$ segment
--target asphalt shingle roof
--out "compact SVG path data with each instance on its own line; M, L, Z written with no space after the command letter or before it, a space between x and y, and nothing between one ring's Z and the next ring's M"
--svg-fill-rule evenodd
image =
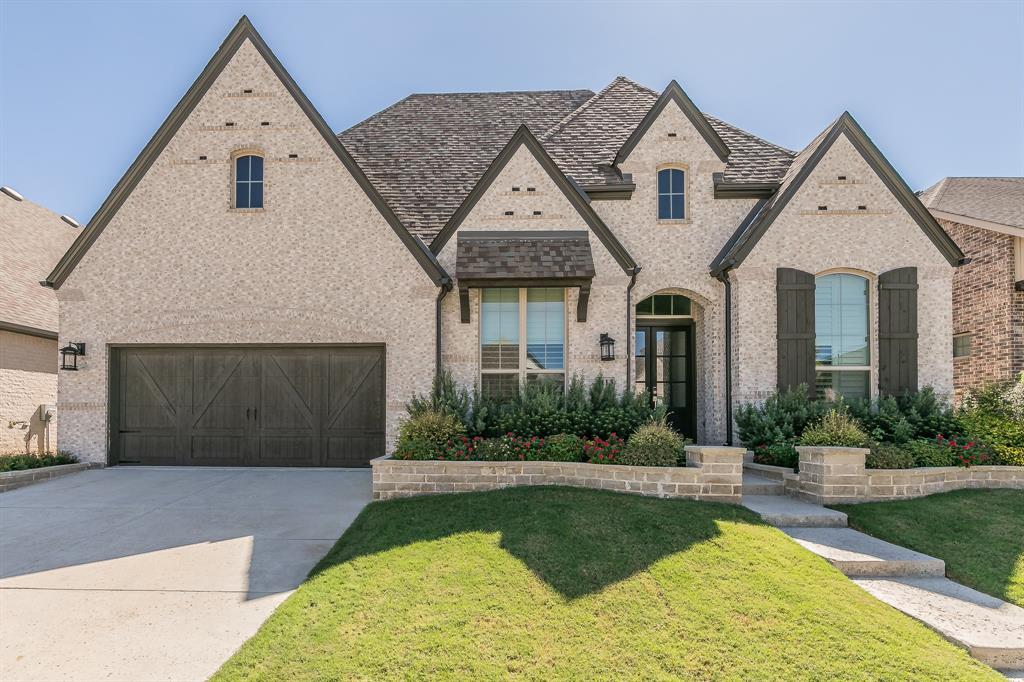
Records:
M594 277L595 270L587 232L569 233L558 236L541 236L536 233L522 234L503 232L463 233L459 236L457 247L456 276L459 280L504 279L589 279Z
M469 193L518 126L525 123L563 171L580 186L622 182L612 165L619 150L657 100L659 93L620 76L597 94L587 90L412 95L340 134L342 142L409 229L429 243ZM796 154L710 116L705 117L731 150L724 178L726 182L779 182Z
M55 213L26 199L18 201L4 193L0 193L0 321L52 332L58 331L58 306L55 292L40 285L80 232L66 223Z
M947 177L920 194L921 202L931 210L967 217L1024 229L1024 177Z

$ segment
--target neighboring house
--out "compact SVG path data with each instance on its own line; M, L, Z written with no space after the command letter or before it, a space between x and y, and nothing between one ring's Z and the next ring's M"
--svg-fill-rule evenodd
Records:
M42 288L41 283L81 231L70 217L60 216L24 198L12 188L0 186L0 453L52 451L56 449L56 416L58 352L58 300L53 291Z
M957 397L990 382L1007 380L1024 371L1024 177L947 177L920 194L922 202L969 258L971 262L955 272L953 283L953 331L954 380Z
M674 81L660 94L621 77L596 94L584 90L411 96L336 136L244 17L48 278L61 300L61 341L87 343L78 371L60 373L61 442L86 460L159 464L363 465L392 447L404 404L413 393L427 391L435 371L448 368L461 383L501 396L523 383L605 375L622 387L650 389L671 407L675 426L702 443L725 443L732 406L802 383L852 396L897 393L932 384L942 395L952 394L951 281L962 254L850 116L844 113L799 152L790 152L701 112Z

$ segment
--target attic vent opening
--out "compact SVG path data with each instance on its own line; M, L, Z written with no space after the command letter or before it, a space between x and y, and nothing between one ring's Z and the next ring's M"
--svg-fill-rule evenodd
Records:
M535 192L537 188L533 187L528 187L527 190L527 192Z
M298 154L297 154L291 153L293 154L289 154L289 158L293 159L297 159L298 158Z
M538 210L533 211L533 213L534 216L538 216L542 215L542 211Z
M197 158L202 161L203 161L207 160L207 156L205 155L201 155Z
M838 178L839 181L843 181L847 180L847 176L843 175L839 175Z
M671 132L667 134L668 137L673 138L677 137L677 133L673 132Z
M270 122L268 121L264 121L259 125L264 126L269 126L270 124Z
M828 209L828 207L824 205L819 205L818 208L819 211L827 211Z
M859 205L858 208L858 210L862 211L866 211L867 210L867 206L865 205Z
M245 89L243 89L243 94L251 94L253 93L253 89L249 88Z
M63 221L73 227L78 228L80 227L80 224L74 219L69 216L65 215L61 215L60 218Z
M506 216L512 216L514 215L514 211L505 211L504 214Z
M223 124L227 127L233 127L235 124L236 123L232 121L228 121Z
M23 201L23 196L18 192L12 188L7 186L0 187L0 191L13 199L17 201Z

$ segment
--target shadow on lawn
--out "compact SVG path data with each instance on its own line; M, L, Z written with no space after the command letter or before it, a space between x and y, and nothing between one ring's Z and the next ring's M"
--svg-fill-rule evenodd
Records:
M565 597L570 599L588 595L642 571L660 559L720 535L718 521L761 523L756 517L745 509L731 505L680 500L661 500L595 490L549 487L537 487L402 499L369 505L322 561L312 570L310 577L358 557L469 532L501 533L500 546L525 564L532 572Z

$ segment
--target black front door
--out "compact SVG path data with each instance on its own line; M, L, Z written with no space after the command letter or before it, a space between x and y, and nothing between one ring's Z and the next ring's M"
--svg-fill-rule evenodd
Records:
M668 423L686 437L696 440L695 381L694 327L691 320L674 324L644 325L638 324L636 329L635 372L636 389L648 391L655 404L668 406Z

